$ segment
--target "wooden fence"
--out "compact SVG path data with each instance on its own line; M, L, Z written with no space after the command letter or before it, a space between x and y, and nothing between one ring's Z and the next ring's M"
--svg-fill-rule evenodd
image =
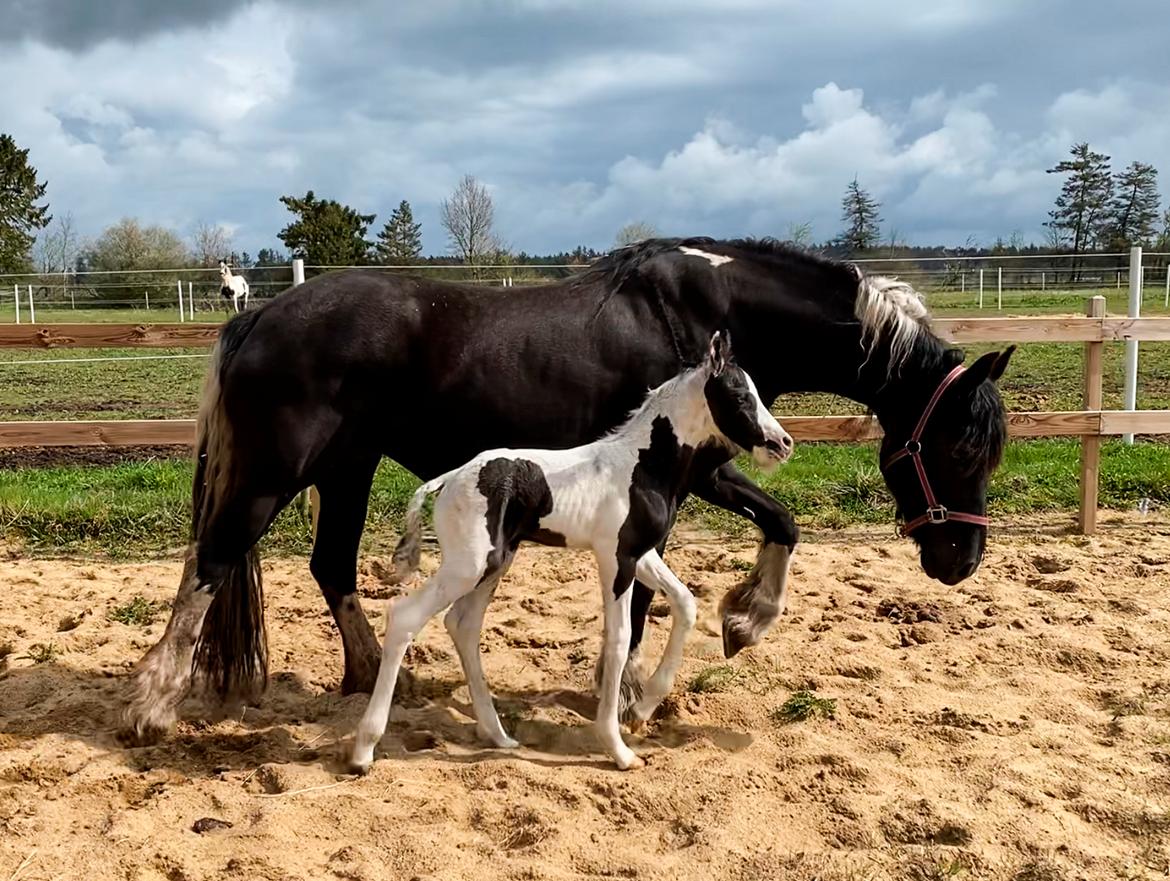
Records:
M1125 434L1170 434L1170 410L1142 411L1102 410L1102 351L1106 341L1170 341L1170 318L1106 318L1104 297L1091 297L1086 317L1043 317L935 319L934 328L942 337L956 343L1077 342L1085 343L1084 410L1061 412L1013 412L1007 417L1010 437L1080 436L1082 440L1080 527L1084 534L1094 533L1096 524L1100 438ZM210 347L216 339L220 324L189 323L148 325L84 324L0 325L0 348L23 348ZM194 443L195 420L96 420L80 421L0 422L0 448L67 446L188 445ZM782 420L787 431L798 441L850 442L880 438L881 430L872 418L847 416L787 417Z

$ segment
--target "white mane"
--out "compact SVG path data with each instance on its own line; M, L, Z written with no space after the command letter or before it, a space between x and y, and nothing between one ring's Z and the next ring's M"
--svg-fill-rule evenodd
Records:
M863 344L867 350L867 361L880 341L885 341L889 347L889 372L893 373L901 366L912 350L915 340L923 333L931 333L931 318L921 295L908 283L892 277L876 276L870 278L859 271L859 282L854 313L861 323Z

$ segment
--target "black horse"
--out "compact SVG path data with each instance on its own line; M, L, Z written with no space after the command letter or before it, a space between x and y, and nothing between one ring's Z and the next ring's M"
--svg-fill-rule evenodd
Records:
M357 557L373 475L384 455L428 479L492 447L562 448L587 442L620 424L650 389L701 358L714 330L726 328L767 405L784 392L821 391L839 394L871 407L883 427L882 471L902 515L911 522L925 573L952 585L975 572L986 545L986 485L1003 449L1006 420L995 383L1012 351L986 354L962 373L963 355L931 333L928 313L911 287L773 242L692 238L643 242L602 259L576 277L552 285L491 289L357 269L321 275L226 324L209 367L199 420L191 547L166 633L139 663L126 720L131 739L153 740L169 727L195 672L226 699L262 685L267 667L259 568L255 545L281 509L303 489L315 484L320 496L319 526L310 566L340 630L345 655L344 693L372 689L381 650L355 595ZM713 449L690 492L756 523L764 537L754 572L723 600L725 653L756 642L780 612L798 530L790 514ZM635 586L631 662L642 638L651 592ZM630 662L623 678L623 699L637 694L638 665Z

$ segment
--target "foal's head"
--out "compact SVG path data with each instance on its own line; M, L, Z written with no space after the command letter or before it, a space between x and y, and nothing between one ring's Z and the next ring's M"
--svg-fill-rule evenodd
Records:
M707 376L704 386L705 399L716 429L733 445L744 451L750 451L757 464L768 470L790 457L793 449L792 439L763 403L751 378L744 370L734 363L729 333L716 332L711 340L707 359L703 369Z

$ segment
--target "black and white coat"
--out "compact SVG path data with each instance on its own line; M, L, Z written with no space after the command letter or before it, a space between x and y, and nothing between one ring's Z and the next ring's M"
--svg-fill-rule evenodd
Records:
M386 726L399 667L409 642L434 615L450 606L444 622L455 643L468 682L480 735L500 749L519 746L501 726L480 664L479 641L486 606L522 540L593 550L597 561L604 600L604 646L596 727L603 747L623 770L643 764L620 736L618 714L619 687L630 640L630 588L635 578L665 595L671 609L672 627L664 655L631 712L637 723L646 720L671 689L696 612L694 598L657 552L672 526L697 451L711 444L751 452L758 463L768 468L788 458L793 442L762 402L750 376L732 362L729 337L715 333L706 361L657 387L621 427L593 443L565 450L493 450L481 453L466 464L420 486L408 507L406 531L395 555L406 571L418 567L422 509L427 497L435 493L434 523L442 553L441 567L419 590L396 601L391 610L377 683L354 740L351 764L358 771L367 770Z

